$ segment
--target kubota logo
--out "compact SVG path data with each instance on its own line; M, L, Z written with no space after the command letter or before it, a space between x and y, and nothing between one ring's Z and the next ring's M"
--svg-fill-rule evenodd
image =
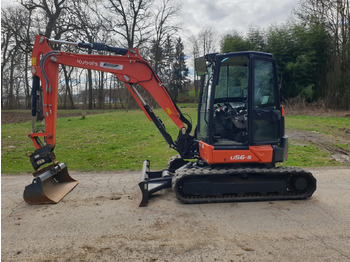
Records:
M251 155L245 156L247 155L233 155L235 156L231 156L230 159L231 160L251 160L252 158L252 156Z
M98 66L98 63L94 61L89 61L85 60L77 59L77 63L81 65L97 66Z

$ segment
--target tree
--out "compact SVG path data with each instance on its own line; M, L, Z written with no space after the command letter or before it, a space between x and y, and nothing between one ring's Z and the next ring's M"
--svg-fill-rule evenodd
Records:
M198 39L202 49L202 54L204 55L214 52L215 40L214 30L213 29L209 27L204 27L206 28L202 28L199 34Z
M176 39L176 41L174 57L173 64L172 77L172 81L170 85L170 93L175 102L177 102L178 95L184 88L188 82L188 69L186 66L184 50L184 46L180 37Z
M325 99L329 107L349 109L350 107L350 24L350 11L349 0L303 0L296 12L300 20L307 24L308 26L323 25L327 32L331 36L332 43L329 47L328 54L329 59L326 77L326 89L324 92Z
M28 21L25 25L25 35L23 36L22 45L24 48L23 53L25 54L24 73L25 92L26 102L25 101L26 108L30 108L31 106L31 94L30 89L29 76L28 74L30 65L29 64L30 56L30 52L29 52L32 48L32 41L34 41L33 36L32 30L33 12L35 8L30 4L23 4L24 8L28 11Z
M69 7L65 0L56 0L52 1L42 0L21 0L21 4L29 11L30 14L29 27L32 21L31 17L32 13L36 13L37 17L38 23L37 27L41 28L42 23L45 28L45 32L38 32L44 35L48 38L54 37L56 39L60 39L62 35L68 32L74 28L74 16L71 16L69 12ZM72 70L68 73L67 69L63 66L62 66L64 74L65 83L64 104L64 108L68 107L66 103L67 99L67 95L70 102L70 108L74 108L74 105L71 88L69 83ZM30 46L32 41L28 35L30 30L28 26L26 39L25 43ZM27 84L26 95L29 96L29 84ZM28 65L28 56L26 56L26 66ZM27 73L28 71L26 67L26 69L26 79L28 79ZM43 24L42 21L47 22ZM58 47L59 50L62 47Z
M251 50L268 52L273 54L276 60L278 75L282 84L282 94L284 98L292 98L297 96L301 96L310 102L321 98L325 87L325 77L327 70L326 64L328 59L329 37L324 27L320 24L311 26L304 23L297 23L290 22L277 26L271 26L264 34L259 28L250 28L247 35L245 37L236 32L226 35L223 39L221 45L222 52L230 52Z
M92 43L101 41L105 40L104 29L103 25L98 8L95 1L74 0L71 4L70 11L74 19L75 38ZM93 110L93 90L92 71L87 69L88 73L87 75L88 79L88 109ZM99 84L99 89L98 104L101 110L103 101L103 80L101 80ZM92 50L88 48L87 53L92 55Z
M210 27L203 27L200 32L196 35L192 35L189 39L189 41L191 44L191 54L193 59L192 60L193 68L195 64L195 59L206 54L215 52L215 47L216 41L214 30ZM197 76L195 71L194 70L193 83L195 91L195 96L198 97L199 85L199 81L198 76Z
M249 40L245 40L243 36L242 36L236 31L233 32L233 33L225 35L221 43L221 52L225 53L228 52L247 51L251 49L251 44L247 41Z
M168 36L172 36L176 33L178 29L177 25L172 23L172 20L177 16L179 9L179 4L173 3L169 0L162 0L161 3L156 10L154 18L154 31L155 31L153 39L151 40L150 57L150 63L154 70L157 74L162 70L160 70L164 65L164 59L163 48Z
M141 0L108 0L108 4L105 6L106 10L111 10L109 16L103 15L101 14L108 26L107 30L115 33L121 37L125 41L128 48L140 47L143 43L147 42L151 34L151 19L150 7L153 1Z
M6 107L12 109L16 107L15 94L15 88L17 95L17 105L19 102L19 90L24 83L22 73L26 67L23 61L25 61L24 56L25 52L28 52L23 41L26 35L26 27L28 14L25 9L21 8L8 7L8 8L2 10L2 15L1 19L2 25L1 29L2 37L1 45L2 53L1 73L2 93L2 107ZM21 78L21 81L17 81Z
M158 73L160 76L161 81L167 86L170 86L172 78L172 75L175 49L172 38L169 36L167 36L163 49L163 60L164 64L162 68L161 67Z
M57 30L59 26L57 22L62 12L66 7L65 4L65 0L55 0L51 1L43 0L21 0L21 4L26 7L30 7L32 9L39 9L46 14L45 15L45 16L47 20L46 22L46 26L44 35L48 38L51 38L53 32L56 30L57 36L58 35L62 34L57 32L60 30ZM60 38L55 38L58 39Z
M192 35L190 39L192 50L191 48L192 59L193 57L192 63L194 68L195 66L195 59L199 57L200 57L200 53L199 42L198 38L196 36ZM195 71L194 70L193 80L194 78L193 82L195 91L195 97L198 98L199 94L198 95L199 91L200 81Z
M285 98L292 98L297 96L301 96L310 102L314 101L322 97L325 86L325 76L327 72L327 67L329 43L329 36L322 25L309 26L303 23L288 23L279 27L272 27L268 30L267 37L267 42L265 51L272 53L277 61L278 71L282 85L282 93Z
M258 51L262 51L266 49L266 41L265 39L266 37L264 32L258 28L250 27L248 31L246 40L249 44L250 51L251 50Z
M67 109L67 97L68 97L70 104L70 108L74 109L75 108L72 94L71 93L71 89L70 85L71 81L71 76L74 69L75 68L69 68L68 70L66 66L63 66L62 69L64 73L65 83L65 92L63 106L64 109Z

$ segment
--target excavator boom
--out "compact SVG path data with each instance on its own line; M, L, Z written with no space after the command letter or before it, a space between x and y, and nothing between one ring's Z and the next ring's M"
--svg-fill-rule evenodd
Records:
M137 49L126 49L107 46L101 43L76 43L64 41L46 39L44 36L37 36L35 41L32 58L32 72L34 76L33 86L38 90L40 81L42 84L43 100L43 104L45 119L45 132L35 133L31 133L30 135L36 148L42 147L35 138L41 136L45 137L47 143L55 147L56 131L57 99L58 93L58 69L59 65L63 65L99 71L109 72L115 75L120 81L124 83L138 104L150 121L157 121L148 105L137 90L136 85L140 86L150 93L160 106L176 125L183 134L190 134L192 126L190 122L184 117L151 67L148 62L141 57ZM62 44L70 44L78 47L113 52L118 55L106 55L80 54L57 51L52 49L49 44L50 42ZM171 145L173 144L171 138L162 130L162 134L166 136L167 142ZM162 128L162 125L158 126L156 122L157 128ZM35 114L35 110L32 110L32 114Z
M76 186L78 182L71 178L64 163L59 165L53 152L56 144L56 129L59 65L75 67L106 72L113 74L117 77L119 81L123 82L131 94L150 121L154 123L169 145L186 158L193 158L195 154L192 150L194 141L190 134L192 127L191 122L185 118L170 96L160 80L147 61L142 58L137 49L127 49L109 46L103 43L78 43L49 39L39 35L35 41L32 56L32 65L31 69L33 76L32 103L32 114L33 120L32 131L29 135L36 149L34 153L30 155L31 162L35 170L33 183L25 188L24 198L29 204L50 203L56 203L65 195ZM139 85L151 95L179 129L179 134L176 141L168 134L162 120L156 116L137 89ZM58 51L51 48L50 44L70 45L82 48L115 53L113 55L82 54ZM51 188L57 184L56 188L61 187L51 199L47 200L49 194L45 187L46 183ZM35 116L45 120L45 130L35 128ZM40 169L42 165L53 162L52 166ZM62 183L70 185L62 187ZM39 112L43 115L38 117Z

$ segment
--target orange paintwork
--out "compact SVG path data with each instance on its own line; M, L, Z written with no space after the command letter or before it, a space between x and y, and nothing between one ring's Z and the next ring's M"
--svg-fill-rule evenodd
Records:
M249 150L215 150L213 146L200 141L199 144L200 157L202 158L210 164L229 163L271 163L273 155L273 148L269 145L253 146L249 146Z
M125 55L105 55L79 54L56 51L52 52L53 50L49 45L47 39L43 36L37 36L35 42L32 55L32 73L40 78L43 91L44 108L45 118L45 133L30 134L31 137L40 136L46 137L46 143L54 146L56 137L57 98L58 94L58 82L59 64L75 67L107 72L114 74L118 79L126 84L126 86L147 117L152 120L145 110L142 103L137 95L129 84L137 84L141 86L152 95L152 96L177 126L180 129L185 127L184 122L180 120L178 112L170 97L157 76L151 68L148 62L141 57L137 49L132 49ZM51 51L48 57L40 69L40 60ZM32 138L35 147L40 149L40 145ZM43 71L46 72L48 83L46 83Z

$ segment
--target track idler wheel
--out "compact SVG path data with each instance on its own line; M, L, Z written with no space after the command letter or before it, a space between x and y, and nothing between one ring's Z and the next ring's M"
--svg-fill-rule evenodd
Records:
M289 179L288 183L290 191L293 192L300 194L305 194L307 198L308 197L312 195L316 188L316 180L312 175L307 173L302 173L304 174L293 174Z

